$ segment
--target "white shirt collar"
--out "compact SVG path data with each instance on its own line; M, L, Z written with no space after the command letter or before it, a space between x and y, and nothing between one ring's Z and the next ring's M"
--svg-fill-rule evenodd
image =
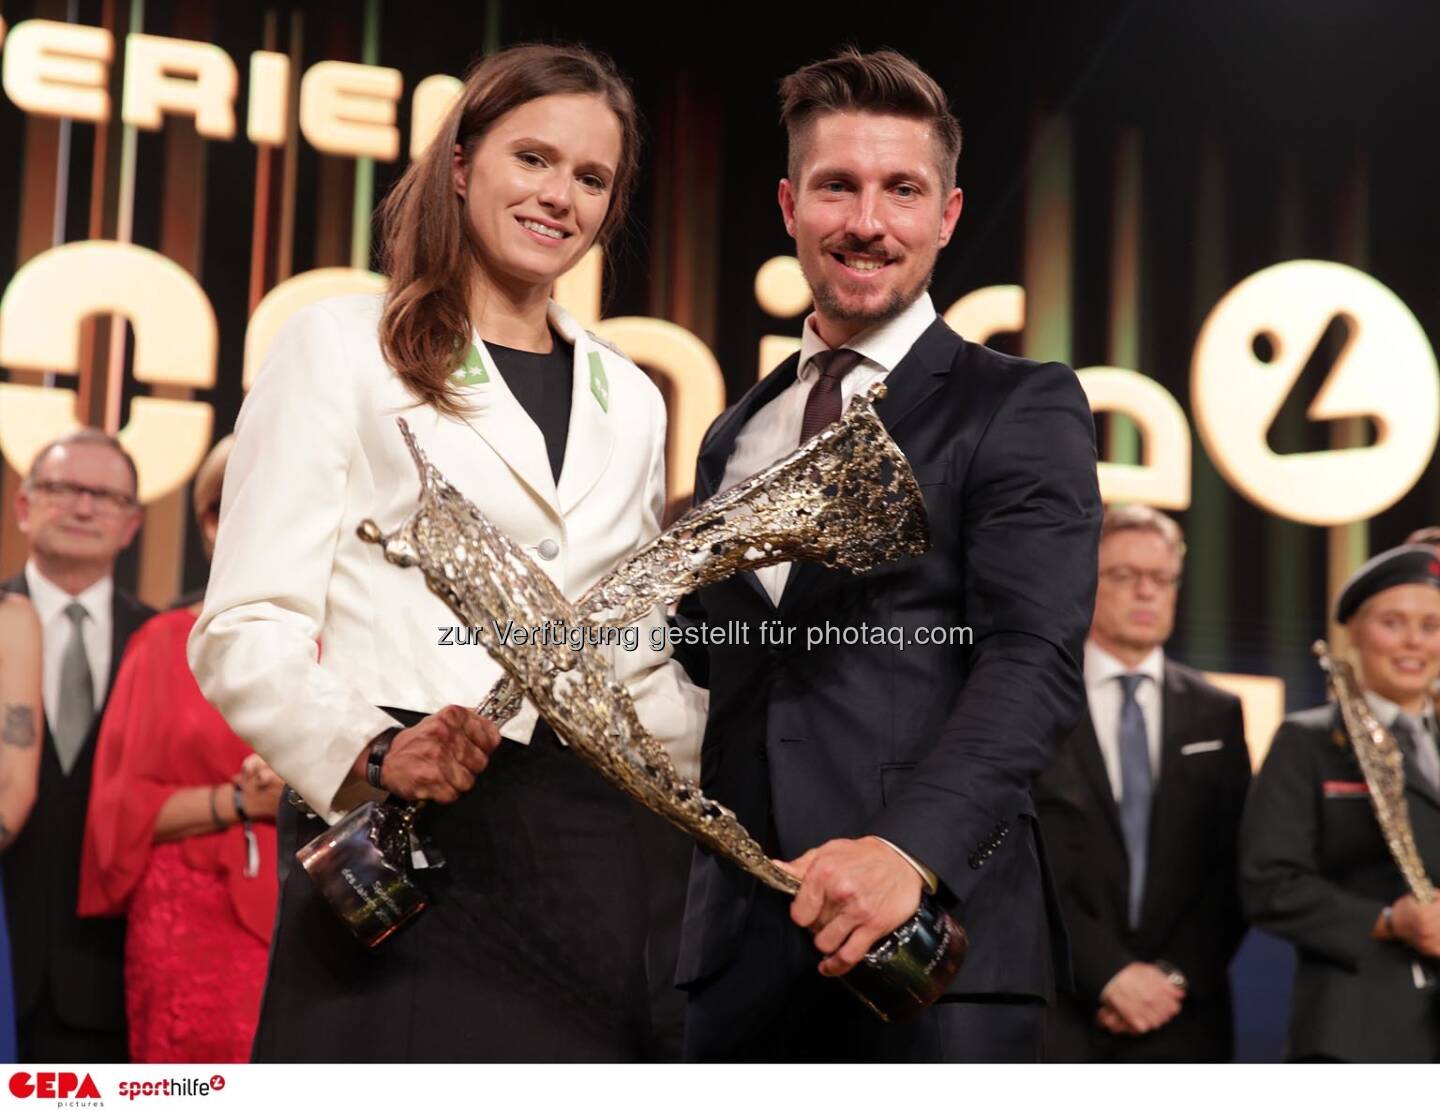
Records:
M1383 725L1388 729L1394 724L1396 718L1401 712L1399 705L1371 690L1365 690L1364 695L1372 710ZM1425 706L1420 715L1416 715L1422 720L1433 719L1435 715L1435 709L1433 701L1427 698Z
M919 338L934 322L937 316L929 293L922 293L915 301L895 317L860 333L842 346L856 351L864 358L887 372L893 371ZM811 313L805 321L800 352L799 377L803 382L816 374L810 360L817 354L830 349L815 329L815 314Z
M1163 647L1156 646L1135 668L1131 668L1088 638L1085 645L1084 670L1087 686L1097 687L1122 675L1136 673L1149 676L1158 688L1162 681L1164 662Z
M54 619L60 615L72 600L78 600L85 608L92 619L103 616L108 618L113 601L113 578L107 575L88 587L77 596L73 596L44 576L32 559L25 564L25 576L32 603L35 607L43 627L48 627Z
M556 301L550 300L547 304L547 319L549 324L562 339L573 346L580 342L581 337L586 334L586 330L575 317Z

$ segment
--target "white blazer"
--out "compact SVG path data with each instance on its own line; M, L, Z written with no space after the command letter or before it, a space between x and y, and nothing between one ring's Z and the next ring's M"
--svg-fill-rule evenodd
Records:
M540 431L510 390L478 336L473 339L486 365L468 376L469 420L452 419L416 402L384 360L378 340L382 295L360 295L323 300L295 314L281 330L241 410L224 484L220 526L204 607L189 639L189 662L204 694L233 728L320 814L332 822L373 793L364 783L341 788L358 753L393 721L379 706L432 712L448 704L476 705L503 672L483 648L440 645L441 632L458 620L428 589L419 570L397 568L355 533L366 517L389 531L417 507L418 474L395 423L402 414L432 463L503 531L523 546L572 601L658 532L664 503L665 406L657 388L634 364L587 333L559 305L549 305L550 326L574 346L573 396L564 465L557 488ZM652 651L649 630L665 623L658 606L640 625L639 650L603 649L635 699L640 718L687 774L695 774L708 697L685 678L668 647ZM537 715L530 702L501 732L511 740L528 743Z

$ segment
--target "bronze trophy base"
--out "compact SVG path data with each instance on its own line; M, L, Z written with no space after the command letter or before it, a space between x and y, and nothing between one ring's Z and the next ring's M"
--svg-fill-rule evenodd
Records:
M962 927L942 909L934 898L925 893L914 916L873 946L862 961L840 980L883 1021L896 1022L913 1018L940 997L957 974L968 948L968 939Z
M428 906L429 897L412 879L410 866L414 833L415 808L388 800L384 803L366 802L297 851L296 857L313 883L357 939L373 949Z

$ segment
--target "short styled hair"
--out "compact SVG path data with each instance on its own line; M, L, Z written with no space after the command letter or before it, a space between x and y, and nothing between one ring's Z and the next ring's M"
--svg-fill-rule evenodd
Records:
M1127 531L1143 531L1155 533L1164 539L1179 559L1183 560L1186 552L1186 545L1182 529L1174 519L1150 506L1139 504L1125 504L1107 507L1103 518L1100 538L1102 543L1108 536Z
M891 49L864 54L852 47L831 58L804 66L780 82L781 119L788 136L787 173L793 183L797 178L815 121L821 116L844 112L864 112L913 118L933 126L938 160L944 191L952 189L962 139L960 126L941 87L916 62Z
M132 495L138 495L138 472L134 460L118 439L100 429L86 426L76 429L48 443L36 453L22 482L22 489L27 492L32 490L46 459L57 448L76 445L87 445L107 447L117 453L125 462L132 478Z

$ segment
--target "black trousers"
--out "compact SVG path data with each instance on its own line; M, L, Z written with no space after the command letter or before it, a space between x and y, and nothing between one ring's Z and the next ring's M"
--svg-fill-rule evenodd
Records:
M685 1033L686 1060L700 1062L1035 1062L1043 1059L1044 1005L1038 998L979 997L938 1002L908 1023L881 1022L835 978L822 977L816 969L822 958L808 934L789 919L789 900L769 890L760 890L752 906L750 920L736 957L716 976L691 986Z
M435 899L416 919L372 951L350 935L291 857L295 849L323 830L323 823L283 806L279 828L281 861L287 861L254 1055L260 1062L621 1061L641 1059L649 1032L645 972L646 888L637 846L632 803L563 746L542 721L529 746L503 741L473 789L452 806L427 808L429 835L445 855L445 867L418 873ZM390 712L409 725L421 715Z
M677 1063L683 1059L683 1036L687 995L674 985L690 863L695 842L670 823L636 804L637 825L649 892L646 964L649 983L651 1035L644 1060L659 1063Z

